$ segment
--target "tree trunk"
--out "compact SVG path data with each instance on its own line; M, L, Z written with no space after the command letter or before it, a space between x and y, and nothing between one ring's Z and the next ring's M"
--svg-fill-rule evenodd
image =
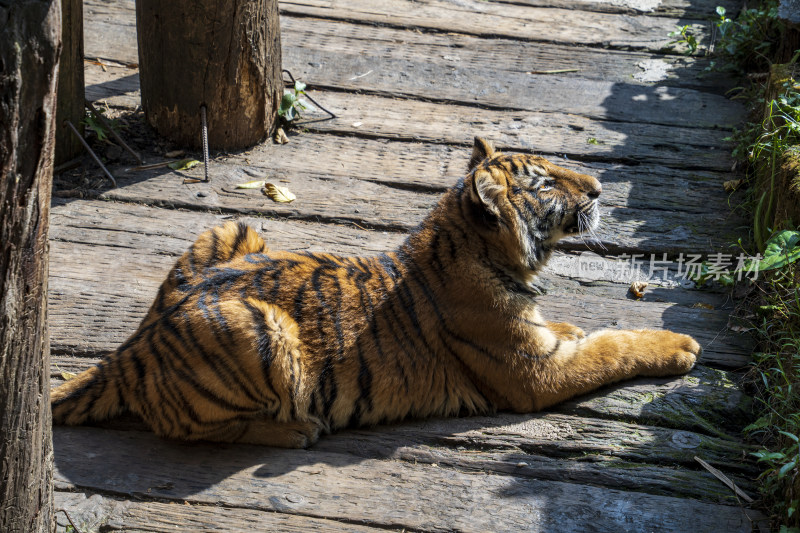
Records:
M73 133L64 124L64 120L70 120L82 133L84 128L82 122L85 115L85 99L82 0L62 0L62 51L59 62L58 89L56 124L55 165L60 165L72 159L81 153L83 146Z
M60 46L61 7L58 0L17 0L0 3L0 503L0 532L49 532L53 530L52 481L53 458L49 398L49 348L46 327L46 307L48 256L48 220L54 144L54 127L57 69Z
M158 133L182 145L197 147L201 146L201 128L200 107L205 104L207 111L209 147L219 149L240 149L254 145L272 132L283 91L281 79L281 50L277 0L258 2L243 2L236 0L175 0L169 3L158 0L137 0L136 6L142 104L148 121Z

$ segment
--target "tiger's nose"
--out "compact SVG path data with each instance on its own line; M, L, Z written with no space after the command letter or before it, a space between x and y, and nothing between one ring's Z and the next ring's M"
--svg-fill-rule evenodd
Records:
M592 199L597 199L601 193L602 191L602 186L600 182L594 181L596 182L592 184L592 188L587 192L587 196Z

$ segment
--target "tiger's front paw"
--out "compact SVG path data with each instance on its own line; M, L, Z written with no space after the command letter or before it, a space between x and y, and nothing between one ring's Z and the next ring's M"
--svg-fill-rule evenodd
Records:
M584 338L586 335L582 329L574 325L563 322L559 323L551 322L547 322L547 328L551 330L560 340L576 340Z
M669 331L643 331L642 346L647 354L643 362L644 364L640 375L649 376L664 376L685 374L693 368L697 359L702 352L701 346L690 336Z

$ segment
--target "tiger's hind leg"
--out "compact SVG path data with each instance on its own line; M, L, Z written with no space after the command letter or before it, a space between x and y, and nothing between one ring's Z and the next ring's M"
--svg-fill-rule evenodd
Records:
M297 323L279 307L254 298L239 299L240 291L228 291L228 297L202 308L191 300L187 301L188 311L182 314L180 321L167 317L162 318L163 328L156 323L151 337L144 337L141 342L149 351L147 361L156 361L144 375L131 404L132 410L150 421L155 432L164 437L188 440L209 440L225 442L245 442L287 447L304 447L316 441L324 425L309 412L311 383L316 382L299 339ZM173 404L178 400L183 408L166 410Z

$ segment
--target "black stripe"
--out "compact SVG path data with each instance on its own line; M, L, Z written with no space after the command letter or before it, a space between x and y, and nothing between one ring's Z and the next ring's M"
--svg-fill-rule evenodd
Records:
M333 285L334 307L332 308L323 289L321 277L324 272L330 268L327 266L320 266L312 273L311 280L312 286L316 293L320 309L318 313L318 328L321 339L326 337L324 329L326 314L334 328L336 339L336 354L338 361L344 357L344 338L341 320L341 299L342 293L340 283L335 276L330 278ZM325 362L319 380L319 385L324 401L322 414L326 420L330 418L330 413L338 392L337 384L335 379L332 354L330 350L326 350Z
M250 413L255 414L261 410L260 406L256 408L251 408L233 403L219 396L208 387L208 385L183 369L171 365L170 375L178 377L191 384L193 388L200 396L219 407L239 414ZM162 336L162 340L174 354L178 353L174 346L171 345L168 340ZM164 359L171 363L169 357Z
M498 357L494 356L485 349L474 342L455 333L450 329L441 311L436 303L435 296L426 281L423 270L414 262L413 258L410 258L414 271L417 275L409 275L408 279L412 280L419 285L432 308L441 327L441 330L453 339L471 348L482 355L497 363L503 364ZM461 357L456 352L452 352L460 361Z
M267 331L265 323L266 318L262 310L245 301L244 304L250 312L254 323L254 327L257 337L256 348L258 352L261 365L262 374L265 386L274 397L275 404L273 414L280 409L280 403L281 399L275 388L271 375L275 354L273 353L272 346L274 338L271 333Z
M231 254L228 260L230 260L236 256L238 249L245 241L248 231L248 227L245 223L240 221L237 225L237 233L233 243L231 247Z
M169 332L177 339L179 343L185 345L192 353L197 354L206 365L212 369L214 373L228 389L240 391L252 401L259 404L262 400L258 396L258 392L251 387L252 383L249 379L243 379L238 370L231 363L230 357L225 353L220 356L216 354L212 355L199 343L195 334L192 322L186 311L181 319L182 331L178 331L177 325L172 322L172 317L165 317L163 321L164 327Z

